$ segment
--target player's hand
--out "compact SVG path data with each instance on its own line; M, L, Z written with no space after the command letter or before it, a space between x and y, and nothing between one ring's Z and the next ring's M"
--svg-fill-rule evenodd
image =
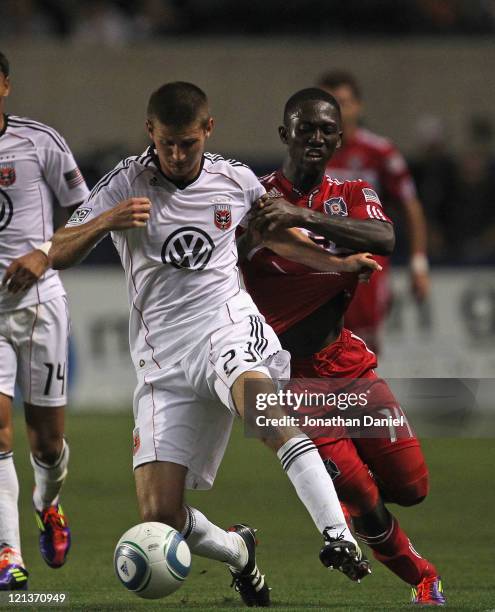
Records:
M2 287L6 287L9 292L13 294L20 292L26 291L43 275L50 266L48 257L40 250L34 250L12 261L6 270L2 282Z
M411 290L416 300L421 303L428 297L430 290L430 275L426 272L418 273L420 272L411 272Z
M118 231L136 228L145 227L150 218L150 214L152 205L149 199L145 197L136 197L122 201L113 208L102 215L102 221L107 231Z
M358 282L363 283L367 283L370 281L372 274L376 271L381 271L382 267L373 259L371 253L358 253L346 257L342 259L343 271L345 272L358 273Z
M284 228L297 227L301 224L301 220L306 211L288 202L283 198L273 198L266 194L255 202L251 216L253 228L262 234L266 232L273 232Z

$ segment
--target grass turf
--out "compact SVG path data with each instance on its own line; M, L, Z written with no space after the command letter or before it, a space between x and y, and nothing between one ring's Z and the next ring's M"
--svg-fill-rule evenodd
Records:
M70 600L65 610L205 610L242 608L239 597L229 586L228 572L221 564L195 557L191 574L179 591L166 599L154 602L143 600L126 591L113 574L112 557L115 544L124 531L139 521L131 469L131 416L121 414L77 414L69 415L67 430L71 451L70 475L63 492L63 505L72 526L73 546L67 565L57 570L49 569L41 559L37 546L37 533L31 505L32 476L21 418L16 419L15 459L21 485L20 505L23 554L30 573L30 590L37 592L67 592ZM408 609L409 588L377 562L373 563L373 574L360 584L352 583L339 573L326 571L317 559L321 540L274 457L258 441L246 439L238 425L212 491L188 494L188 501L199 508L212 520L222 526L244 521L259 528L259 564L272 587L273 606L279 610L375 611ZM495 610L495 591L492 566L495 540L492 515L495 499L493 483L494 445L490 439L430 439L422 443L431 473L431 494L420 506L413 508L392 508L418 550L438 566L442 573L450 610ZM51 609L24 605L20 609Z

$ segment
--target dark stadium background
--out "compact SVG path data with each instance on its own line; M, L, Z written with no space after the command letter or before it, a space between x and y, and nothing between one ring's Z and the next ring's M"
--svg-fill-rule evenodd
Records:
M166 80L194 81L208 92L217 127L209 149L247 162L260 174L277 166L283 153L276 132L285 100L294 90L311 85L320 73L331 68L351 69L362 84L366 108L365 125L396 141L410 163L427 216L433 280L431 303L417 309L406 291L406 249L400 217L396 217L399 239L394 259L397 283L396 302L385 337L383 368L386 375L482 379L473 386L484 391L454 427L443 428L441 417L423 443L432 479L431 494L420 507L396 510L417 546L441 568L451 609L486 610L495 608L492 570L494 541L493 522L493 373L495 366L495 78L495 2L491 0L236 0L145 0L141 2L100 0L1 0L0 47L11 60L13 89L7 110L43 121L60 130L72 147L90 186L123 157L145 149L144 112L149 92ZM69 564L55 573L43 566L37 551L35 526L31 516L31 475L19 412L16 422L16 460L20 475L23 546L33 590L68 591L73 610L231 609L239 606L223 567L195 559L192 576L178 593L158 606L127 595L114 578L111 563L113 547L121 533L138 520L130 464L132 371L128 376L126 301L118 262L109 238L98 246L80 269L65 273L74 324L73 400L68 421L73 463L64 494L64 505L74 528L74 546ZM317 561L318 538L273 459L256 441L246 440L238 426L214 491L190 498L222 525L243 519L260 527L260 560L273 586L272 596L277 609L390 610L407 609L408 588L375 563L374 575L357 587L336 574L327 575Z

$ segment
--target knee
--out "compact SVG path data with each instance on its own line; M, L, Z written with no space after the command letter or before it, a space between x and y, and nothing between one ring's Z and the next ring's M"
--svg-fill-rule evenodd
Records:
M33 440L31 451L34 457L38 460L48 465L52 465L56 463L60 457L63 447L63 435L58 436L42 437L40 436Z
M390 501L402 506L407 507L418 505L420 503L426 498L429 490L429 481L428 474L425 474L422 478L412 483L407 483L392 493Z
M0 452L7 452L12 450L13 446L13 427L9 425L4 427L0 426Z

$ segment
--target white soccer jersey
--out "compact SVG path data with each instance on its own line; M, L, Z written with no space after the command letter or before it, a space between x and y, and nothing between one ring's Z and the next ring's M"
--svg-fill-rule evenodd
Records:
M251 170L240 162L205 153L200 174L194 182L182 190L167 179L161 171L153 148L149 147L143 155L127 158L97 184L86 201L69 220L68 227L89 221L124 200L133 197L148 197L152 204L151 216L146 227L111 233L126 274L131 311L130 320L130 341L132 358L137 369L144 371L177 362L204 336L215 329L215 315L228 299L241 291L237 262L235 230L252 205L265 191Z
M51 238L53 234L53 207L56 200L63 207L73 206L85 200L88 194L87 186L65 141L54 129L30 119L7 115L5 128L0 135L0 281L9 264L16 258L25 254ZM8 293L6 288L0 287L0 313L45 302L65 293L57 272L50 269L30 290L14 295Z

